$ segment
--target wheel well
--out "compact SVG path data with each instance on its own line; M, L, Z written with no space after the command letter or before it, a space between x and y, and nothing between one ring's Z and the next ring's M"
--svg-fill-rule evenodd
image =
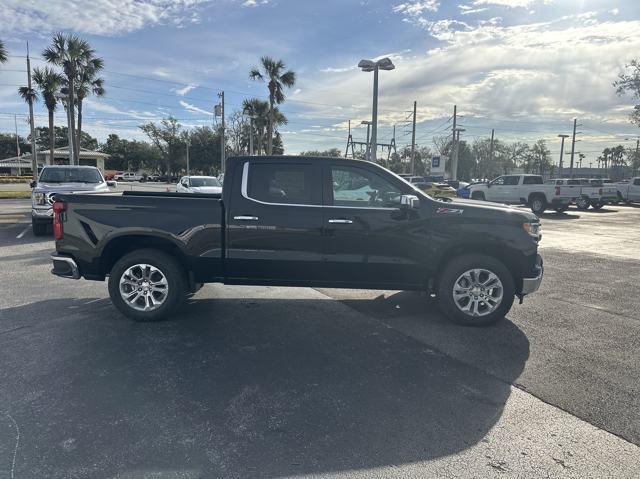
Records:
M533 192L535 193L531 193L528 198L528 203L531 203L534 199L539 198L541 198L546 204L546 198L544 194L539 192Z
M103 251L101 257L101 270L103 274L107 275L118 260L130 252L140 249L156 249L164 252L179 259L183 265L184 255L180 249L173 243L166 239L151 236L139 235L128 235L113 239L107 245Z
M438 281L446 265L454 259L462 255L474 254L488 256L492 257L504 264L510 272L513 278L516 291L520 290L522 286L522 280L523 274L521 262L518 257L516 252L491 243L466 243L456 245L444 251L437 265L435 275L436 281Z

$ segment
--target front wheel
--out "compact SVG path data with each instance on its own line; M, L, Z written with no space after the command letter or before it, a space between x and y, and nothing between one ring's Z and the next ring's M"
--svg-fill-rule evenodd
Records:
M111 299L113 303L125 316L136 321L156 321L164 318L176 310L185 298L186 288L186 276L184 270L174 258L161 251L150 249L141 249L132 252L121 258L111 269L108 286Z
M483 255L465 255L457 258L448 263L440 276L438 287L438 300L443 311L451 321L464 325L473 326L486 326L503 319L510 309L514 300L515 289L513 277L504 264L495 258Z
M581 197L576 200L576 205L578 209L582 210L586 210L589 208L590 204L589 198Z
M531 209L534 214L539 215L543 213L547 207L545 198L541 196L533 196L530 200L529 205Z

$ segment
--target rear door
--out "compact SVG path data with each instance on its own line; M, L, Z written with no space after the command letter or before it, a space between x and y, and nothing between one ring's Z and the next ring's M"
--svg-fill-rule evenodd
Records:
M519 198L517 186L520 178L518 175L505 175L495 179L487 190L487 200L501 202L517 202Z
M322 205L321 170L317 162L268 159L248 160L236 170L227 218L227 278L233 282L259 282L283 284L293 284L317 281L321 278L322 256Z
M427 229L423 220L427 207L417 210L402 209L400 203L401 194L412 191L403 191L408 187L370 169L344 163L332 162L325 165L323 175L325 179L323 218L325 234L324 245L326 278L334 284L391 288L396 286L421 284L426 280L426 266L421 260L426 257L428 242Z

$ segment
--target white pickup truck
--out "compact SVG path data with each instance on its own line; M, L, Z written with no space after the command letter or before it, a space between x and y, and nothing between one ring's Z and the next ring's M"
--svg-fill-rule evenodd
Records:
M518 175L504 175L496 178L488 183L476 184L469 187L471 199L513 204L527 204L535 214L541 214L547 209L553 209L557 212L564 212L576 198L576 190L566 186L545 184L541 175L522 174Z
M636 202L640 202L640 177L636 177L631 179L628 183L619 183L615 184L617 190L618 200L623 201L629 203Z
M576 197L575 202L578 209L587 210L590 206L596 210L609 203L614 203L618 202L616 185L605 183L599 179L587 179L583 178L577 179L571 179L563 178L561 179L551 179L546 181L546 184L565 187L574 190L572 194Z

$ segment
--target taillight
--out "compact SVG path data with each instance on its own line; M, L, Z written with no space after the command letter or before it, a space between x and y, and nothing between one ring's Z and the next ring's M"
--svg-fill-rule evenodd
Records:
M560 186L556 186L555 189L555 195L558 196L560 195Z
M55 201L53 205L53 228L54 236L55 240L61 240L63 236L63 215L66 210L66 203L61 201Z

